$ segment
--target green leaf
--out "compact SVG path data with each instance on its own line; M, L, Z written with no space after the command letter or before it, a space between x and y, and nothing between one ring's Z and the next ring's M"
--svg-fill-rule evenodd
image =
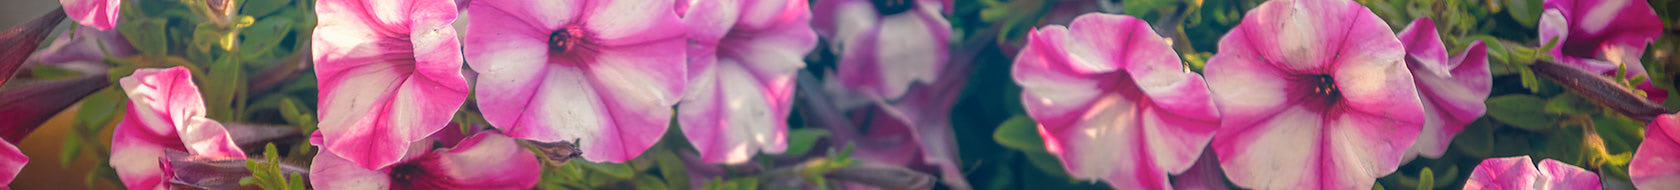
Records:
M117 28L120 33L129 40L130 44L137 50L144 54L154 57L161 57L168 54L168 49L167 28L168 20L161 18L149 18L145 19L135 19L120 23Z
M1542 4L1541 0L1503 0L1510 16L1520 24L1527 28L1532 28L1536 26L1542 12Z
M265 53L269 53L285 39L291 30L292 20L281 17L276 17L262 20L247 28L240 30L245 39L240 41L241 53L245 58L255 58ZM278 0L266 0L269 1L280 1Z
M576 163L592 171L598 172L605 174L613 179L622 180L631 179L634 175L634 169L625 164L601 163L590 162L582 160L573 160L567 163Z
M1602 109L1595 105L1576 95L1565 93L1553 97L1546 102L1544 110L1546 113L1563 115L1572 114L1593 114Z
M670 149L660 149L659 151L655 151L648 155L653 157L656 165L659 168L660 176L666 180L669 189L678 190L686 190L691 189L687 169L681 159Z
M1050 154L1047 152L1024 152L1030 164L1035 167L1046 173L1061 175L1066 175L1068 174L1061 162L1055 156Z
M829 136L830 132L824 129L818 128L800 128L798 129L793 129L788 132L787 143L787 149L782 155L796 156L806 154L821 138Z
M1546 105L1546 101L1535 96L1519 94L1507 95L1491 98L1487 100L1488 108L1488 115L1498 121L1530 131L1543 131L1555 127L1557 122L1556 118L1544 112L1544 105Z
M1036 124L1031 118L1025 115L1016 115L999 125L998 129L994 132L993 137L995 141L1004 146L1014 149L1031 152L1042 152L1046 151L1042 139L1037 133Z
M637 177L632 181L637 190L667 190L667 184L663 181L656 177L648 175L643 175Z
M83 135L77 130L69 130L63 137L62 141L63 141L59 154L59 162L60 166L68 167L73 160L80 154L83 147L82 143L83 139Z
M241 5L243 7L240 13L245 15L264 16L268 15L277 11L289 4L292 0L245 0L245 3Z

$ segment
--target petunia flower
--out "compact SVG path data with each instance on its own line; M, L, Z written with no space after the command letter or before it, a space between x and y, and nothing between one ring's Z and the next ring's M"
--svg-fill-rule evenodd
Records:
M1542 44L1556 38L1558 45L1548 53L1561 63L1592 71L1610 74L1615 72L1620 65L1625 65L1627 73L1622 77L1630 78L1647 74L1640 60L1647 45L1663 34L1663 23L1645 0L1547 0L1543 3L1544 11L1538 25L1539 40ZM1648 82L1639 84L1637 88L1648 93L1648 99L1661 103L1667 96L1666 92Z
M321 0L315 8L320 21L313 34L312 49L320 90L319 114L322 118L318 126L324 137L323 150L367 168L381 168L397 162L411 143L443 129L466 98L468 86L461 73L462 60L458 39L451 24L458 13L452 0Z
M1367 8L1352 1L1338 0L1284 0L1266 2L1247 12L1242 22L1220 41L1219 50L1207 63L1204 74L1220 114L1222 127L1211 143L1227 176L1239 187L1260 189L1370 189L1376 178L1396 171L1404 154L1419 135L1425 116L1412 75L1404 64L1405 49L1386 24Z
M205 117L206 111L204 103L189 71L182 66L165 69L141 69L134 71L132 76L122 78L119 82L128 95L129 106L121 122L116 125L113 134L110 163L128 189L162 189L170 186L160 163L165 157L166 152L184 152L197 157L243 159L245 155L229 136L227 130L218 122Z
M122 0L58 0L63 7L62 8L71 19L84 26L91 27L101 30L112 30L117 24L122 6Z
M1636 187L1640 189L1680 189L1680 140L1675 139L1680 136L1680 116L1673 114L1664 114L1653 120L1646 128L1644 140L1639 145L1628 167L1629 176Z
M1015 60L1013 78L1023 89L1022 100L1028 114L1040 123L1039 131L1049 152L1061 159L1071 176L1086 179L1103 179L1117 189L1162 189L1171 188L1166 175L1184 172L1193 164L1219 128L1220 118L1202 77L1187 70L1171 47L1146 22L1130 16L1090 13L1075 18L1068 27L1054 25L1038 28L1029 35L1027 44Z
M682 131L700 154L703 161L714 163L743 163L756 152L779 153L786 149L786 119L790 114L796 76L800 68L804 67L803 57L816 45L816 35L810 27L810 14L805 0L705 0L693 1L692 8L683 18L688 27L687 36L693 41L688 48L688 69L689 85L678 111Z
M1602 189L1598 175L1587 170L1551 159L1542 160L1537 168L1528 156L1515 156L1517 157L1490 158L1482 161L1472 172L1464 186L1465 190L1498 189L1521 190L1531 189L1536 190L1547 190L1551 189L1572 190Z
M1406 49L1406 62L1417 88L1426 116L1420 134L1415 143L1406 153L1405 159L1409 160L1419 155L1430 158L1439 158L1445 151L1455 135L1462 131L1464 127L1483 115L1486 111L1485 101L1491 92L1491 76L1487 63L1487 50L1481 41L1472 42L1464 51L1449 57L1431 18L1421 18L1414 21L1399 33L1398 37Z
M672 9L673 3L668 0L475 0L469 9L470 19L465 48L469 64L478 74L476 100L486 120L510 137L546 142L579 141L585 159L591 161L622 162L634 158L657 142L666 130L673 113L671 106L679 101L686 84L685 48L687 44L683 24Z
M534 154L519 145L515 140L493 131L476 133L450 148L431 149L434 140L416 141L398 163L378 169L368 169L335 154L319 154L314 157L310 170L311 186L320 189L529 189L537 183L541 175L541 168ZM459 133L452 130L442 133Z
M948 41L952 31L950 24L940 15L945 3L940 0L820 0L815 4L813 26L819 35L825 38L839 57L837 65L838 77L844 86L876 99L895 99L903 95L913 83L931 83L948 63Z

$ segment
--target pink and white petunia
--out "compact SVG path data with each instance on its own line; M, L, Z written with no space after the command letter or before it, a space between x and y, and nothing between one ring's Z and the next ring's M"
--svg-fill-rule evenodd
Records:
M1626 78L1648 74L1640 61L1647 44L1651 43L1663 33L1663 23L1646 0L1546 0L1543 5L1544 11L1538 25L1539 41L1544 44L1555 37L1559 44L1549 52L1558 62L1591 71L1612 74L1623 64L1627 71ZM1667 92L1655 87L1648 81L1636 87L1648 93L1648 99L1659 102L1667 98Z
M319 126L324 138L323 150L367 168L381 168L397 162L411 143L441 130L465 100L469 88L461 73L462 60L458 39L451 24L456 19L457 11L452 0L321 0L315 8L320 21L313 34L313 55L320 88L319 116L323 117Z
M515 139L504 136L496 131L478 132L449 148L432 149L433 139L417 141L398 163L380 169L368 169L334 154L318 154L313 160L310 170L311 186L320 189L529 189L537 183L541 176L541 168L534 154L519 145ZM442 133L458 133L453 130Z
M1013 79L1023 87L1022 101L1029 115L1041 124L1038 131L1049 151L1061 159L1071 176L1086 179L1102 179L1118 189L1170 189L1166 175L1184 172L1194 163L1220 126L1220 118L1202 77L1185 69L1176 53L1146 22L1130 16L1091 13L1076 17L1068 27L1054 25L1038 28L1029 35L1027 44L1015 60Z
M688 47L688 69L689 85L678 111L682 131L700 155L703 161L713 163L743 163L757 152L780 153L786 149L786 119L790 113L797 72L804 66L803 57L816 45L816 35L810 27L811 16L806 0L706 0L694 2L683 18L687 26L687 36L692 42Z
M1445 151L1455 135L1463 130L1465 126L1482 116L1486 111L1485 101L1491 92L1491 76L1487 63L1487 50L1481 41L1474 41L1461 52L1449 58L1445 47L1435 27L1435 23L1430 18L1421 18L1414 21L1399 33L1398 37L1406 49L1406 62L1417 88L1425 112L1425 119L1422 130L1415 143L1406 153L1406 161L1420 155L1429 158L1439 158Z
M819 35L829 40L830 48L839 56L837 65L838 77L844 86L874 99L896 99L904 94L911 85L917 83L931 83L948 63L948 43L952 30L950 24L941 14L946 1L936 0L819 0L814 8L813 26Z
M134 71L132 76L122 78L119 82L128 95L129 106L121 122L116 125L113 134L110 163L128 189L163 189L169 187L168 180L159 164L167 152L185 152L196 157L242 159L246 156L230 137L225 128L218 122L205 117L206 109L197 87L193 83L190 71L180 66L166 69L141 69Z
M1636 151L1629 165L1629 175L1634 185L1640 189L1680 189L1680 141L1675 137L1680 137L1680 116L1673 114L1664 114L1654 120L1646 127L1645 138Z
M121 8L122 0L58 0L63 7L62 8L67 16L81 25L95 28L99 30L111 30L116 26L119 18Z
M674 2L666 0L474 0L468 11L470 19L465 48L469 64L478 74L476 100L487 121L511 137L547 142L579 140L584 159L591 161L623 162L638 156L662 137L673 114L672 106L680 100L688 79L685 62L687 42L684 25L672 9Z
M1486 159L1474 169L1471 175L1464 185L1464 189L1469 190L1495 189L1500 190L1547 190L1551 189L1572 190L1602 189L1598 175L1588 170L1551 159L1542 160L1537 169L1529 156L1515 156L1517 157L1494 158Z
M1352 1L1340 0L1282 0L1267 2L1248 12L1241 23L1220 40L1219 53L1210 58L1203 73L1223 120L1212 145L1227 176L1238 186L1259 189L1370 189L1376 178L1396 171L1404 154L1416 139L1426 118L1411 74L1404 63L1405 49L1386 24L1367 8Z

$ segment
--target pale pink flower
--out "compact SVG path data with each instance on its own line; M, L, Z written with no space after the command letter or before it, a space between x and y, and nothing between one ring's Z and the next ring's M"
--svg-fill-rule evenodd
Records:
M430 148L434 140L447 141L452 139L428 139L415 142L400 161L395 164L380 169L367 169L334 154L318 154L313 160L310 170L311 185L318 189L529 189L537 183L541 176L541 167L533 153L519 145L515 140L493 131L479 132L463 140L459 139L453 148ZM455 131L447 131L440 133L460 133Z
M1212 144L1228 177L1238 186L1259 189L1370 189L1376 178L1396 171L1404 154L1419 135L1425 116L1412 75L1404 63L1405 49L1386 24L1367 8L1352 1L1338 0L1282 0L1267 2L1248 12L1241 23L1220 41L1218 54L1210 58L1203 72L1223 120Z
M320 88L319 114L322 118L319 127L324 136L323 154L334 154L366 168L381 168L397 162L411 143L442 129L465 100L468 86L460 71L462 60L458 39L451 24L458 13L452 0L322 0L315 7L320 21L312 35L313 55Z
M682 131L700 155L703 161L713 163L742 163L758 152L779 153L786 149L786 120L791 110L795 81L798 71L804 66L803 57L816 45L816 34L811 30L809 6L805 0L704 0L691 2L692 7L683 18L687 26L687 36L692 42L688 47L688 69L689 85L678 111Z
M1650 122L1646 128L1644 141L1640 143L1628 168L1629 175L1635 186L1641 189L1680 189L1680 140L1675 139L1680 136L1680 116L1673 114L1664 114Z
M1481 41L1474 41L1462 52L1449 57L1431 18L1421 18L1414 21L1397 35L1407 50L1406 62L1417 88L1425 112L1425 119L1422 130L1415 143L1406 153L1406 161L1420 155L1429 158L1439 158L1446 150L1455 135L1463 130L1465 126L1482 116L1486 111L1485 101L1491 92L1492 80L1487 61L1487 50Z
M837 65L838 77L844 86L874 99L895 99L901 96L915 83L932 83L948 62L948 42L953 29L941 13L948 1L934 0L819 0L814 8L813 26L819 35L825 38L839 57Z
M121 122L116 125L113 134L110 163L128 189L163 189L170 186L160 163L167 152L185 152L190 155L209 158L244 159L245 155L229 136L226 129L218 122L205 117L206 111L204 103L189 71L180 66L166 69L138 69L131 76L122 78L119 82L128 95L129 103L128 108Z
M1129 16L1090 13L1075 18L1068 27L1054 25L1038 28L1029 35L1027 44L1015 60L1013 78L1023 89L1022 100L1028 113L1040 124L1039 131L1049 152L1059 157L1072 177L1086 179L1102 179L1118 189L1169 189L1167 175L1183 172L1193 164L1219 128L1220 118L1202 77L1185 69L1176 53L1146 22Z
M1663 21L1659 19L1650 5L1644 0L1546 0L1543 5L1544 10L1538 25L1539 41L1543 44L1556 37L1558 45L1549 52L1558 62L1590 71L1613 74L1621 65L1625 65L1627 71L1626 78L1648 74L1640 61L1647 45L1661 35L1663 30ZM1667 96L1667 92L1653 86L1648 82L1639 84L1637 88L1648 93L1648 99L1661 103Z
M1522 156L1499 158L1490 158L1485 160L1475 168L1463 188L1467 190L1480 190L1484 189L1503 190L1547 190L1551 189L1568 190L1602 189L1598 175L1587 170L1551 159L1541 160L1538 169L1528 156Z
M468 11L470 18L465 50L471 68L478 73L476 100L487 121L511 137L547 142L579 140L584 159L592 161L622 162L634 158L657 142L666 130L673 113L671 106L679 101L686 84L685 48L684 25L672 9L673 3L668 0L474 0Z
M63 9L68 17L80 24L84 26L91 27L101 30L112 30L118 23L121 8L122 0L58 0L61 4Z

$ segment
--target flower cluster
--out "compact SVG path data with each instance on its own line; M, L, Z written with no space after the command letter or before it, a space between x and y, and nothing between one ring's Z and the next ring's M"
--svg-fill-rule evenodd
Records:
M1028 150L1027 161L1081 180L1101 181L1116 189L1233 188L1272 189L1372 189L1386 176L1408 177L1404 164L1481 160L1462 185L1466 189L1603 189L1600 176L1622 176L1641 189L1680 189L1680 116L1661 105L1675 81L1675 66L1646 68L1649 56L1672 62L1673 52L1646 53L1648 46L1666 34L1662 16L1645 0L1546 0L1537 13L1504 13L1537 28L1533 39L1512 42L1488 36L1464 37L1460 27L1479 20L1403 9L1410 24L1379 14L1407 3L1369 7L1354 0L1273 0L1238 6L1190 3L1171 9L1130 1L1122 8L1109 1L983 1L986 7L1025 6L1026 11L973 10L949 0L336 0L275 2L298 9L252 13L237 0L181 0L193 13L163 11L164 17L211 16L187 33L170 28L147 34L144 27L178 21L153 17L126 23L119 15L151 15L159 5L130 0L58 0L63 7L39 22L56 23L67 17L82 28L69 29L38 53L9 51L0 57L1 84L26 61L40 67L21 78L40 79L64 70L95 74L52 84L79 98L115 82L111 94L124 110L112 129L107 163L126 189L220 188L243 182L224 175L250 175L255 183L269 183L267 175L300 174L318 189L532 189L557 175L602 171L641 185L691 182L711 187L786 183L769 179L790 171L821 187L855 187L810 178L903 182L885 189L931 189L933 176L900 176L873 166L890 165L910 172L935 173L946 189L972 189L965 174L1033 175L1022 171L969 169L956 144L959 125L975 123L952 116L957 103L992 94L965 93L971 75L1008 75L1004 85L1007 111L975 110L1017 115L994 139L1011 148ZM1498 158L1513 154L1448 155L1483 146L1455 144L1510 132L1494 130L1501 122L1539 133L1581 129L1583 134L1560 134L1563 144L1595 153L1577 158L1539 154ZM10 184L30 160L17 144L39 124L79 99L59 98L25 105L13 91L0 91L0 114L30 106L59 108L0 123L0 184ZM277 106L286 121L306 126L284 131L308 159L246 158L250 145L279 140L253 136L240 114L254 115L247 105ZM272 99L246 95L271 90L242 88L282 82L244 80L242 63L288 58L298 66L272 65L314 77ZM1200 11L1225 20L1214 39L1183 31L1184 13ZM1549 123L1518 124L1491 102L1510 100L1492 96L1548 97L1515 108ZM295 43L297 58L263 52L241 53L239 40ZM0 34L0 41L32 46L52 30L37 28ZM251 17L299 14L298 21L255 24ZM1518 78L1528 91L1495 89L1499 77ZM739 172L764 177L732 182L702 180ZM193 48L171 47L169 37L192 36ZM678 167L649 180L641 177L651 167ZM811 159L813 147L837 149L826 157ZM1634 113L1615 104L1647 106L1652 114ZM300 33L296 37L255 35L277 31ZM199 68L201 57L212 57L211 72ZM1579 76L1552 76L1546 69L1569 71ZM25 87L28 97L54 95ZM800 158L798 166L764 170ZM307 160L307 170L282 163ZM1536 74L1560 85L1538 85ZM681 134L685 142L670 142L669 134ZM587 164L562 165L574 156ZM1596 103L1612 109L1577 108ZM615 169L598 163L630 163ZM971 13L981 19L950 19ZM1009 55L976 56L993 50Z

